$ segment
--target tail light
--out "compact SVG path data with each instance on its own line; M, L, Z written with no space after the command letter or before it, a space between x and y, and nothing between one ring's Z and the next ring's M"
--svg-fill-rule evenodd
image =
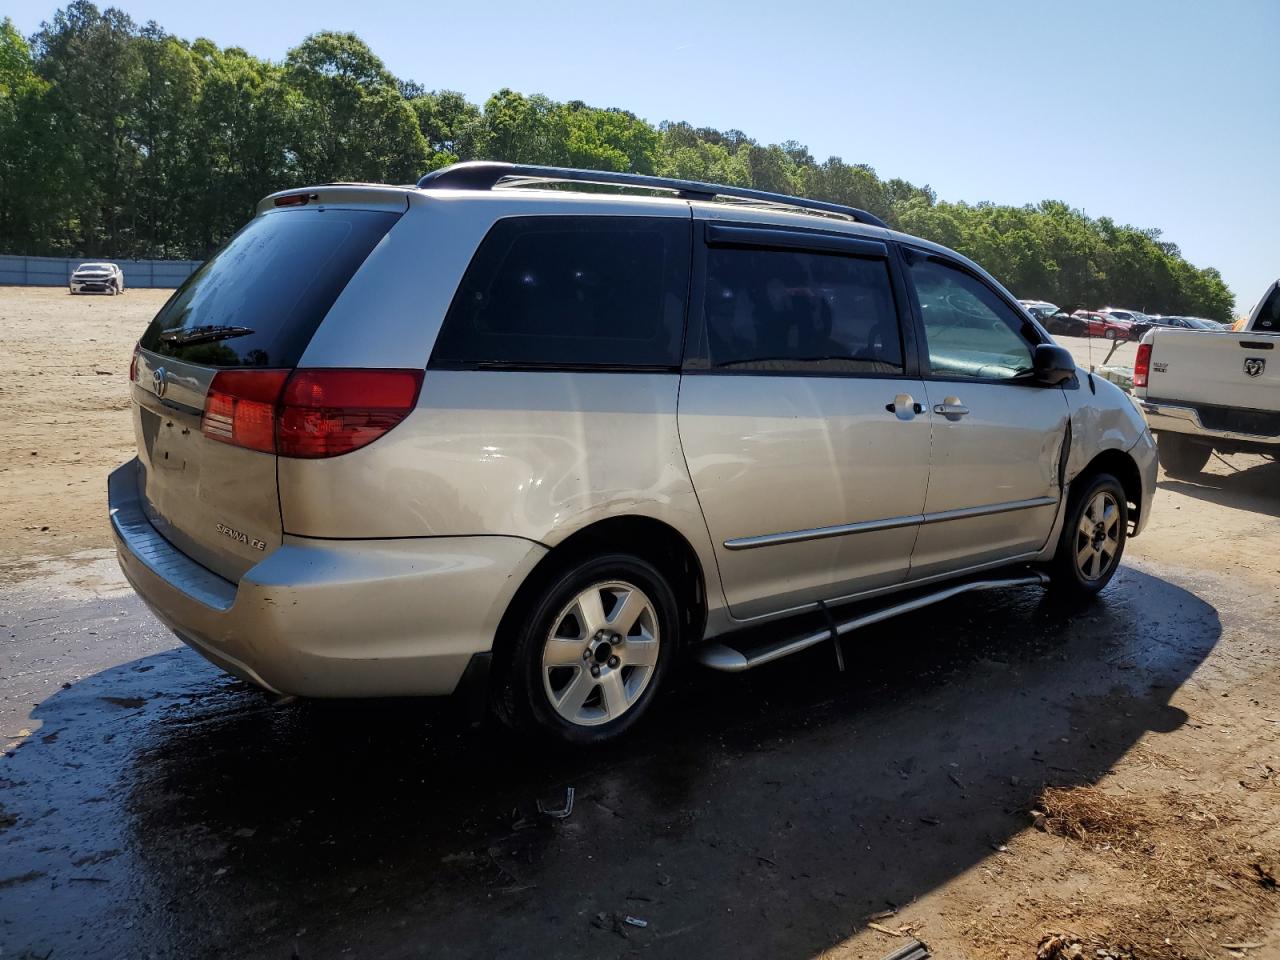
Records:
M1150 361L1152 350L1152 343L1140 343L1137 349L1133 375L1133 387L1147 387L1149 379Z
M216 374L207 393L201 427L203 434L211 439L263 452L275 453L275 415L278 398L289 375L288 370L225 370Z
M423 378L423 370L359 370L319 369L287 371L283 370L221 371L215 376L207 394L201 432L211 439L286 457L317 458L337 456L363 447L398 425L415 407Z
M137 381L137 370L140 348L136 344L132 355L129 368L129 379L131 384Z
M279 456L310 458L337 456L367 445L399 424L415 406L423 377L422 370L297 370L286 384L279 408L276 437Z

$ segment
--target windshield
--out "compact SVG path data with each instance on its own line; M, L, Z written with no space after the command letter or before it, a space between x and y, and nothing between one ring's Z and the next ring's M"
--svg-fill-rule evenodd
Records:
M159 312L139 342L144 349L193 363L221 367L247 366L294 367L319 324L359 266L400 216L393 212L316 209L268 213L253 220L188 278Z

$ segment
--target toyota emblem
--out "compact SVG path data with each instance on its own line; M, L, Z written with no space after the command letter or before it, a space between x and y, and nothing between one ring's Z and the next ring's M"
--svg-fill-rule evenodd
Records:
M167 388L167 375L163 366L155 369L153 373L153 386L154 392L157 397L163 397Z

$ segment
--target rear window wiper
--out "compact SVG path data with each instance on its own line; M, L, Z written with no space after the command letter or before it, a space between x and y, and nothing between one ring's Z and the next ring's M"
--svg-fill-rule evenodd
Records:
M254 330L245 326L208 324L162 334L159 340L172 345L180 345L229 339L254 334Z

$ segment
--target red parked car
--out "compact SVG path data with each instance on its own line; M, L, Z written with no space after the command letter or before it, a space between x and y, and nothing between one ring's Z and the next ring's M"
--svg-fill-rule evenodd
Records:
M1132 324L1102 313L1081 310L1077 310L1072 315L1085 321L1087 326L1087 335L1091 337L1100 337L1110 340L1130 340Z

